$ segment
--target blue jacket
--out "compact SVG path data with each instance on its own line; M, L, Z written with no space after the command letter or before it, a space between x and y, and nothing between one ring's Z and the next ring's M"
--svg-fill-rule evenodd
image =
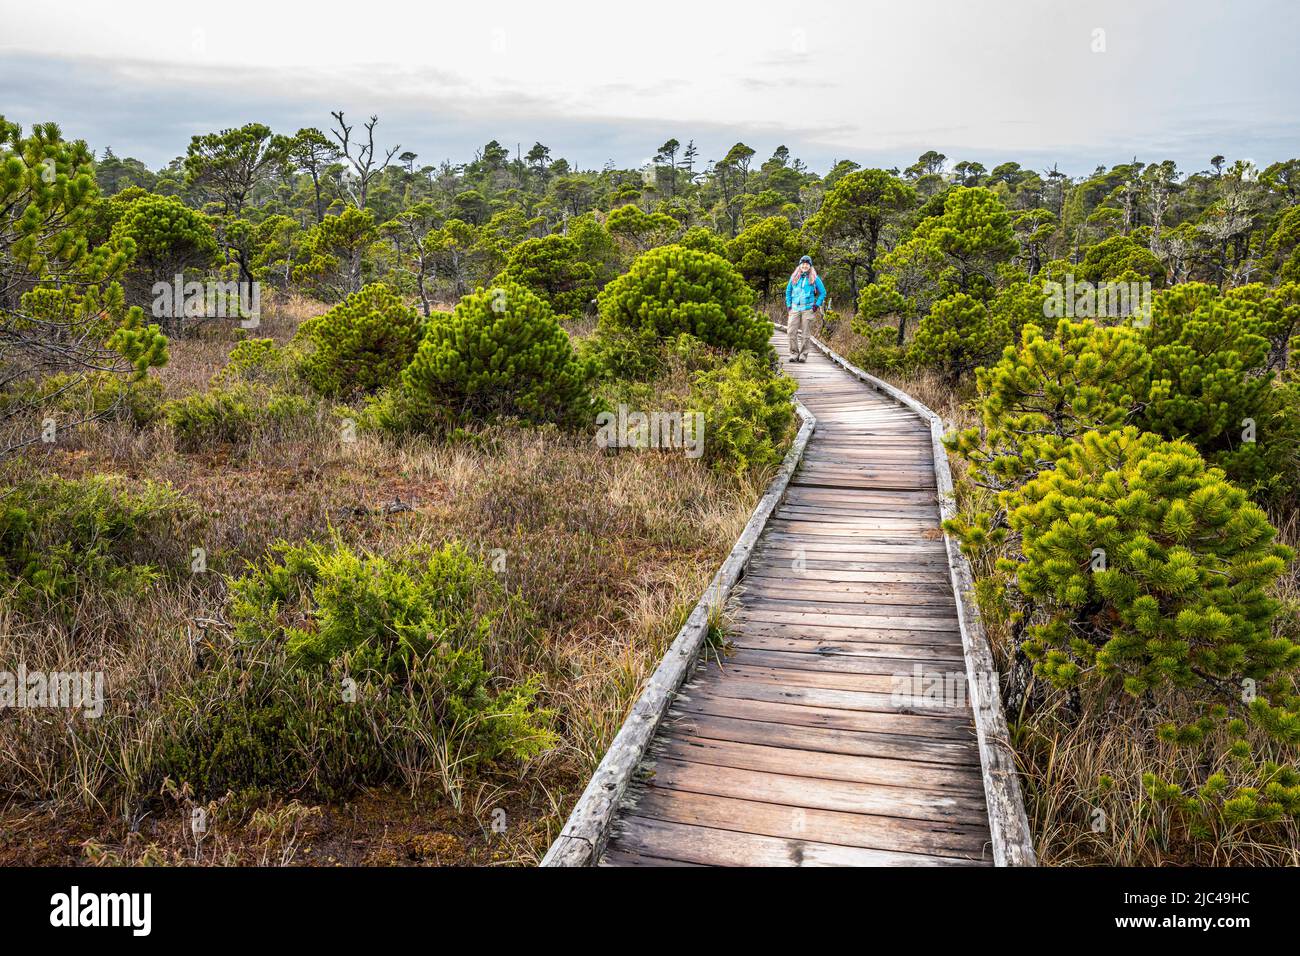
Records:
M819 276L813 283L805 276L800 276L797 282L787 282L785 297L787 308L800 311L822 306L825 300L826 292L825 286Z

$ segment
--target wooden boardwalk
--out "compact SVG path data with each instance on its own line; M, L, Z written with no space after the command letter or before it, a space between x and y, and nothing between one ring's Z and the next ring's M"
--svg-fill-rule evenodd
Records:
M966 674L962 635L940 523L930 422L863 384L814 350L804 364L785 364L784 334L776 338L784 369L800 382L799 397L818 420L800 466L755 547L741 583L732 594L728 650L711 654L683 685L620 803L600 865L992 865L985 787L971 706L964 693Z

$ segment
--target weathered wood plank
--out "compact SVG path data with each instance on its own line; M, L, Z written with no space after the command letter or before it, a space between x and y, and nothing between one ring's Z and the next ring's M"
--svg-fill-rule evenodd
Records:
M743 634L734 634L729 637L729 647L775 650L810 654L816 656L832 654L847 657L880 658L910 662L964 662L962 647L954 642L943 644L912 644L901 642L892 643L868 640L847 641L840 638L800 637L785 628L777 633L748 631Z
M651 748L652 757L759 772L925 790L951 791L982 799L982 778L978 765L960 768L915 760L848 755L692 736L681 733L681 728L674 728L677 732Z
M737 798L645 788L635 792L630 812L640 816L672 822L725 829L789 839L800 839L841 845L944 856L955 856L976 861L984 860L988 837L987 826L881 816L775 804Z
M953 741L975 742L975 730L968 719L941 715L929 716L901 713L846 710L814 706L789 700L756 700L726 696L701 690L687 696L679 697L673 708L689 714L706 714L719 717L759 720L796 727L820 727L857 733L888 734Z
M705 866L979 866L978 862L955 857L929 856L924 853L900 853L863 847L843 847L830 843L816 843L811 840L795 840L675 823L629 814L610 844L625 849L623 855L636 861L640 854L673 853Z
M643 859L638 854L654 855L671 853L688 858L691 863L712 866L827 867L980 865L973 861L959 858L900 853L793 839L786 839L658 820L628 814L611 844L625 849L620 856L630 859Z
M854 691L813 687L736 677L684 684L682 696L689 698L697 693L759 701L798 704L821 708L946 718L952 714L952 708L942 704L909 698L905 701L897 700L890 692Z
M943 606L951 610L953 599L951 588L944 583L914 585L906 583L867 584L816 580L793 574L788 579L783 577L765 578L746 576L748 592L760 595L766 600L780 599L802 602L817 602L820 606L829 603L874 601L904 603L911 607L928 605ZM763 583L761 590L755 589L754 584Z
M786 610L824 617L828 616L862 618L870 624L878 617L903 618L925 617L945 619L956 626L956 616L950 594L946 605L942 601L934 602L906 601L906 595L880 595L870 604L854 599L852 594L823 594L811 597L809 590L794 588L788 596L776 596L774 587L756 588L751 588L737 598L737 606L755 610Z
M756 550L765 554L773 553L777 555L804 555L823 559L829 556L850 561L880 555L893 559L904 558L910 565L938 564L942 566L946 559L942 541L919 540L915 537L896 536L892 538L884 536L849 538L800 536L776 532Z
M969 739L951 739L875 731L847 730L804 724L796 724L693 712L684 706L670 711L673 733L696 738L788 748L793 750L934 763L954 768L966 766L978 773L980 765L978 748L972 732ZM777 713L782 719L789 714Z
M700 867L711 864L678 860L630 851L619 849L610 849L598 865L607 867Z
M923 662L913 658L868 657L836 653L809 654L789 651L757 649L747 645L729 644L722 663L708 665L724 669L738 666L763 667L854 675L896 675L917 666L934 669L935 661ZM956 658L947 663L958 663L962 659Z
M950 632L957 635L959 626L956 616L934 617L918 614L891 614L888 609L881 609L884 613L876 613L877 609L870 606L863 606L860 611L850 614L821 609L797 610L786 604L751 602L742 602L737 613L738 619L759 622L814 626L818 628L839 627L851 629L882 629L913 632L920 631Z
M737 621L744 626L745 635L795 638L827 641L831 643L897 645L899 649L916 645L933 645L944 649L948 653L960 654L962 650L960 635L954 630L949 631L902 628L887 626L841 626L767 621L754 618L743 613L737 613ZM904 656L912 656L910 651Z
M914 582L928 584L947 583L951 579L945 569L921 570L890 569L888 562L822 560L806 556L797 572L791 565L793 555L783 560L775 556L761 559L755 556L746 572L746 578L762 577L786 580L796 577L806 581L857 585L862 584L905 584Z
M914 689L914 667L923 667L927 673L943 674L931 665L923 665L910 661L896 661L895 671L886 674L872 673L868 674L806 668L793 668L763 664L751 664L738 662L728 659L724 665L712 665L717 680L743 680L749 682L771 683L782 686L869 692L887 694L902 701L923 694L924 687ZM940 706L947 712L965 715L965 700L955 693L952 700L945 700Z
M963 825L983 817L984 811L982 791L925 791L902 785L884 785L753 770L657 757L647 763L646 770L653 774L647 785L655 790L726 797L779 805L901 819Z

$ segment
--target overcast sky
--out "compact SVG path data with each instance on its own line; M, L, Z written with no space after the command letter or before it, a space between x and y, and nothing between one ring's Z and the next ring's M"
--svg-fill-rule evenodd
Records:
M841 157L867 165L907 165L926 148L992 165L1010 159L1078 174L1131 159L1174 159L1185 172L1205 168L1216 153L1261 164L1300 155L1300 4L1290 0L909 0L836 2L541 0L454 3L334 2L132 0L0 0L0 114L23 124L56 120L68 135L157 167L183 153L190 136L258 120L286 133L311 124L326 129L331 109L343 108L352 120L379 113L379 140L418 153L419 164L468 160L490 138L525 151L538 139L580 166L638 166L668 137L697 140L703 161L719 158L734 141L743 140L765 157L780 143L820 171Z

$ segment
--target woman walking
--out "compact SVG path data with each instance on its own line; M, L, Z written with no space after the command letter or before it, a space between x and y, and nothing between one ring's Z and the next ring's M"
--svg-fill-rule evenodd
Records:
M788 312L787 325L790 362L805 362L810 339L816 326L816 321L820 320L826 293L825 286L817 274L810 256L804 254L787 284L785 295Z

